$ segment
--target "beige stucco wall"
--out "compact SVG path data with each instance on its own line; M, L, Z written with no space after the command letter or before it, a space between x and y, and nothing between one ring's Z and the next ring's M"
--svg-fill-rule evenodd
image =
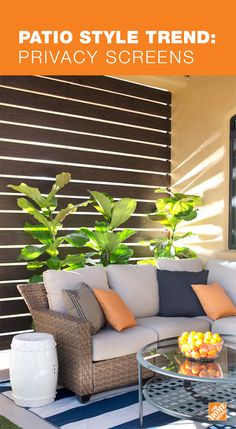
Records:
M172 153L172 184L176 191L199 194L203 196L203 205L199 211L199 217L181 230L191 230L198 235L189 238L189 245L196 250L199 255L206 257L224 257L236 259L236 251L229 251L227 243L228 237L228 186L229 130L229 120L236 112L236 76L219 77L205 76L194 76L189 78L186 85L173 92Z

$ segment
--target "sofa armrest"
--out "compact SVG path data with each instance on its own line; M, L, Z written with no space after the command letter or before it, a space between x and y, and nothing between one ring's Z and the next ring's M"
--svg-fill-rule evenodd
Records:
M35 325L36 331L52 333L57 343L57 347L59 366L59 381L61 384L79 395L83 395L92 393L93 389L92 360L92 343L89 323L73 316L46 309L42 310L36 310L32 311L32 315Z

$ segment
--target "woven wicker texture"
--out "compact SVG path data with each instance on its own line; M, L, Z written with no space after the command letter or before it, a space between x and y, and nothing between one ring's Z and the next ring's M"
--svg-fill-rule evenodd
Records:
M32 315L34 322L36 331L52 333L57 343L57 348L59 364L59 382L64 386L81 396L131 384L137 383L138 376L136 356L135 354L98 362L92 362L92 341L89 323L73 316L49 310L46 291L43 283L36 283L34 284L26 284L17 286L27 305ZM148 370L143 368L143 378L150 378L153 374Z

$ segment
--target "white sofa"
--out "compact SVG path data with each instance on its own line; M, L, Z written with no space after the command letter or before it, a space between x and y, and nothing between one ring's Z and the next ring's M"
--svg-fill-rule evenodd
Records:
M56 272L49 269L44 275L44 283L48 294L49 306L54 311L66 312L62 298L61 289L65 288L70 289L75 288L79 278L90 286L105 289L111 288L117 292L132 311L137 321L137 326L118 332L109 326L102 329L92 337L92 356L94 363L106 360L134 354L143 346L159 339L168 338L180 335L184 331L206 331L210 330L224 334L236 334L236 317L226 317L213 322L207 316L189 317L164 317L158 316L159 306L158 284L156 270L152 265L111 265L106 268L100 267L93 267L76 270L72 272ZM208 283L217 281L226 291L236 306L236 261L208 260L205 267L209 272ZM159 268L174 271L201 271L203 267L202 263L199 259L175 261L162 259L159 263Z

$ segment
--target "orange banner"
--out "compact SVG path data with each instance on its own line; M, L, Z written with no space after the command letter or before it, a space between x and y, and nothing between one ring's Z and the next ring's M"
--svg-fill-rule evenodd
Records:
M104 1L83 2L70 0L64 2L40 0L37 4L33 1L5 2L1 6L0 47L0 75L49 74L57 75L70 74L112 74L186 75L191 74L227 75L235 74L236 67L235 44L235 1L216 2L200 0L194 3L184 0L180 2L151 0L144 2L122 0L118 2Z

